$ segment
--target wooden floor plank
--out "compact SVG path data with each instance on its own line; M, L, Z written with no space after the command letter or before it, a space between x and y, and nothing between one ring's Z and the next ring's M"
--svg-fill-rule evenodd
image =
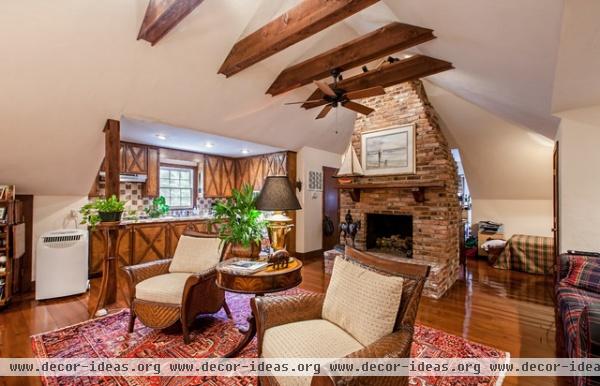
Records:
M469 261L467 270L443 298L438 300L422 298L417 322L470 340L510 352L512 357L553 357L555 353L555 327L551 293L552 283L550 277L546 277L493 269L482 261ZM97 278L92 282L92 293L47 301L35 301L31 295L17 300L11 306L0 313L0 356L5 357L28 357L32 355L29 339L30 335L67 326L86 320L89 307L90 298L94 298L97 290ZM302 288L317 292L325 292L329 279L323 272L323 260L313 260L304 264ZM513 377L505 379L504 385L557 385L556 378ZM40 385L37 378L6 378L0 380L0 385ZM119 291L117 303L111 306L112 311L126 306L123 291Z

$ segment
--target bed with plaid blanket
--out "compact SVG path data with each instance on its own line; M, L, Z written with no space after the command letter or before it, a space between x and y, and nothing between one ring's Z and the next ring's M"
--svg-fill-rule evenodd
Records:
M553 238L547 237L524 235L517 234L512 236L508 241L504 249L498 258L494 266L495 268L519 271L537 274L549 274L553 273L555 259Z

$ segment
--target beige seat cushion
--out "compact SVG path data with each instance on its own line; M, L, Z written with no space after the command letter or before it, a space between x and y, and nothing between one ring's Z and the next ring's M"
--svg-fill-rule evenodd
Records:
M164 303L175 304L180 305L187 278L193 275L190 273L168 273L161 275L155 276L138 283L135 288L136 293L135 294L136 299Z
M341 358L364 347L350 335L334 324L325 320L320 319L297 322L266 329L263 341L262 354L263 358ZM297 386L310 385L311 377L276 377L281 386Z
M380 274L339 256L335 261L331 279L324 302L322 314L323 318L337 325L346 331L362 344L366 346L393 332L395 322L401 300L403 281L401 277Z
M179 272L198 273L213 267L219 262L221 251L221 239L215 238L194 237L182 235L179 240L171 263L169 268L169 272Z

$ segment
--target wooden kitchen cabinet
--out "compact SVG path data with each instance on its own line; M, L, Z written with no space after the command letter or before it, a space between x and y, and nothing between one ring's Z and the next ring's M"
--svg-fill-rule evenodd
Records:
M189 230L201 233L211 233L210 220L191 220L189 221L171 221L148 223L138 223L123 225L119 230L117 243L117 271L120 276L122 267L172 257L180 237L185 231ZM89 256L89 276L97 276L101 274L105 252L106 242L103 230L90 231Z
M287 152L275 153L236 159L236 179L235 186L239 188L245 185L250 184L255 191L261 191L266 176L283 175L287 175Z
M136 224L132 226L133 250L130 265L134 265L147 262L170 257L168 247L168 237L169 223L150 223L148 224Z
M216 156L212 156L204 155L204 197L211 198L228 197L232 195L232 190L235 186L235 160L228 158Z
M159 150L158 148L148 147L147 150L147 179L144 185L144 195L150 198L159 197L159 178L160 169Z
M121 173L146 174L148 170L148 150L147 146L129 143L125 142L121 142L121 153L120 157L121 161Z
M181 222L176 222L170 223L169 230L169 252L168 254L170 258L174 255L179 239L184 232L189 231L208 234L212 232L210 231L211 227L209 221L203 220L199 221Z
M106 251L106 242L104 232L99 230L90 231L89 258L89 264L88 271L91 276L96 276L101 274ZM132 248L131 229L130 227L124 227L118 231L117 252L117 267L120 268L120 267L130 265Z

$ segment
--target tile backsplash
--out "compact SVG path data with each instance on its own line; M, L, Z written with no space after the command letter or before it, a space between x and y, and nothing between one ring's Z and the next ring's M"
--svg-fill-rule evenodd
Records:
M120 182L120 195L121 200L126 202L125 206L125 210L128 211L134 210L139 212L143 211L150 206L152 199L143 196L143 183ZM200 210L209 210L215 202L224 200L219 198L207 198L199 197L196 207ZM105 196L105 185L104 181L100 181L99 186L99 196ZM173 210L174 213L186 210Z

